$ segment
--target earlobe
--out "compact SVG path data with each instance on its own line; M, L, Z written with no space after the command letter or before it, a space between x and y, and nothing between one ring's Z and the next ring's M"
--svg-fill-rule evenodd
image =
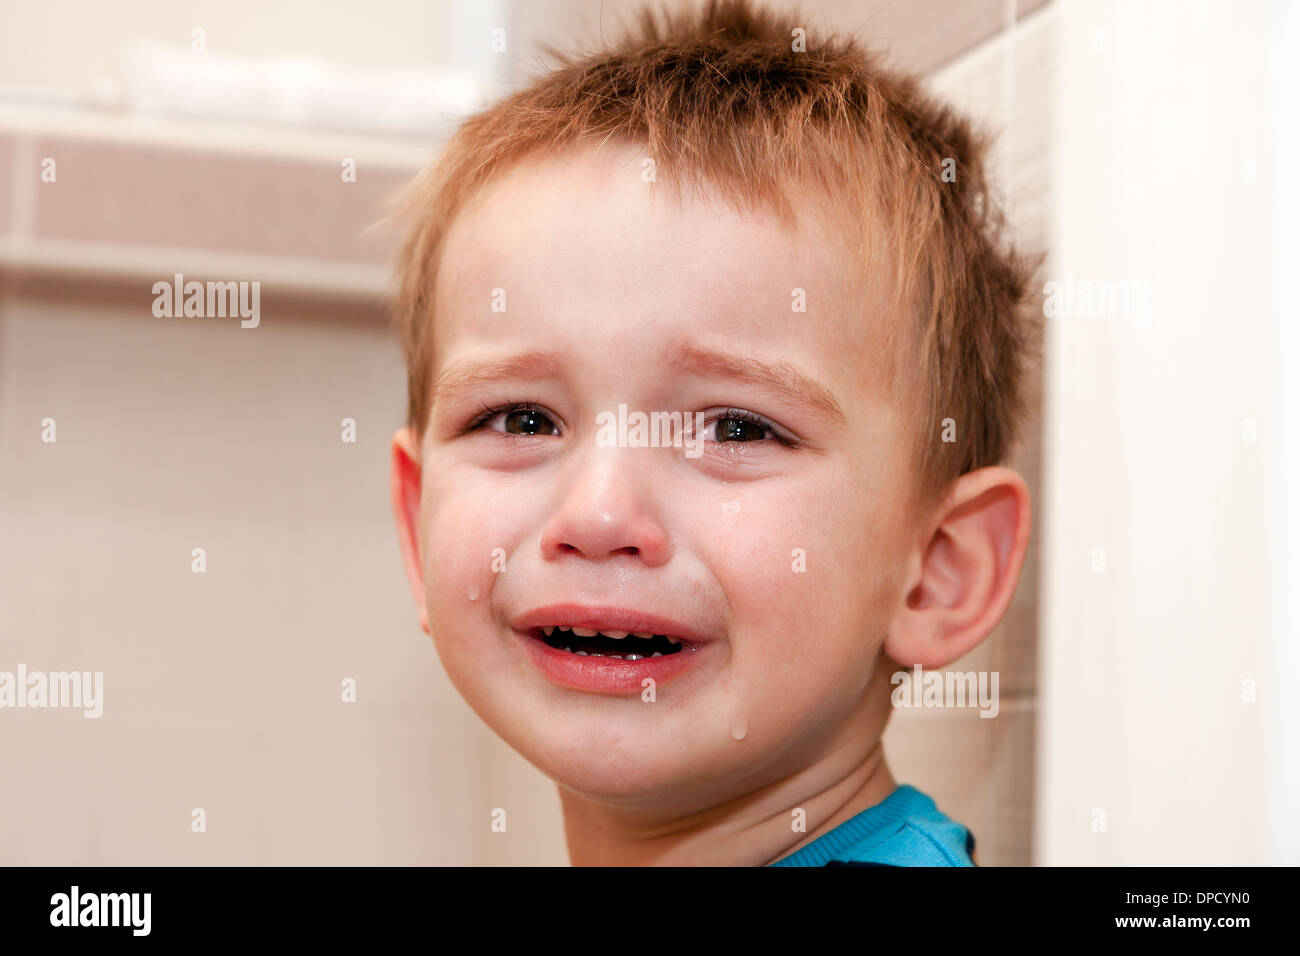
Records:
M992 631L1010 604L1027 553L1031 519L1028 489L1019 474L1004 467L988 467L963 475L955 481L939 507L932 534L919 546L919 559L884 644L884 652L899 665L939 668L965 655Z
M430 633L424 592L419 523L422 469L419 442L409 428L401 428L393 437L390 482L391 503L397 527L399 542L410 586L420 608L421 626L426 633Z

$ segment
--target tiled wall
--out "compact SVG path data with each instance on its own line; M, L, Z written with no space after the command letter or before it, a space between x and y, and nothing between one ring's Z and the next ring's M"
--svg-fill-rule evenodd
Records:
M104 285L57 283L12 287L0 304L0 632L6 669L103 671L103 717L86 720L76 711L6 711L0 729L8 785L0 799L0 861L10 864L455 864L475 858L474 835L466 825L481 804L474 780L479 730L445 677L419 627L392 532L387 501L387 443L400 410L401 364L385 328L368 321L323 321L328 305L264 308L260 327L246 331L218 319L158 320L137 297ZM356 444L339 441L344 416L357 420ZM357 704L339 701L343 678L357 681ZM55 419L57 443L40 442L41 421ZM207 812L207 832L191 832L192 808ZM192 548L206 552L206 572L191 573Z

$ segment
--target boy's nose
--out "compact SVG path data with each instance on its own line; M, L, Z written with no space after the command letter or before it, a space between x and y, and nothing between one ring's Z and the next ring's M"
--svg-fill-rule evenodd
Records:
M629 458L642 449L607 449L576 464L573 475L561 498L559 507L547 522L540 541L544 558L550 561L568 554L600 561L619 554L635 557L651 567L666 564L671 552L669 536L661 521L647 471Z

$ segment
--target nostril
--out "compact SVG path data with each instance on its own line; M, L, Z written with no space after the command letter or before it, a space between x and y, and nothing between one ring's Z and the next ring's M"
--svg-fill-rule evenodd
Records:
M636 557L640 556L640 548L636 546L628 546L615 549L610 554L625 554L629 556ZM564 553L579 554L586 554L582 549L574 545L566 543L559 543L557 546L559 551Z

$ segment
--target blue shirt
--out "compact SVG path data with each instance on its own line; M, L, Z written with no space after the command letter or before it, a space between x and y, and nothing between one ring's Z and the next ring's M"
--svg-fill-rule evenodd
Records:
M775 862L771 866L973 866L974 838L970 831L938 810L932 798L909 784L901 784L882 802L863 811L790 855Z

